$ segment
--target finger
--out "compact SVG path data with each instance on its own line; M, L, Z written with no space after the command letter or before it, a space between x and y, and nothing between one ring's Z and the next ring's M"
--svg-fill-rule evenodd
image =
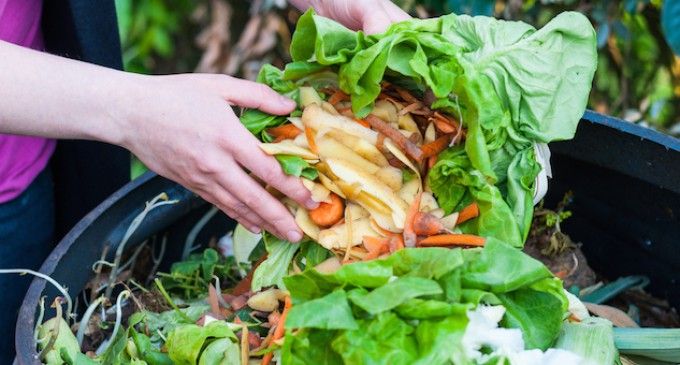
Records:
M223 190L221 186L217 185L210 189L211 193L207 193L206 191L202 191L198 192L200 196L204 198L204 199L217 207L231 218L239 222L249 230L254 233L259 233L260 229L261 219L256 215L253 217L239 212L233 207L236 207L238 203L238 199L237 199L227 191Z
M237 146L233 146L233 155L237 162L243 166L260 179L295 201L302 206L311 209L318 207L318 203L313 200L311 196L311 192L304 186L299 178L285 174L280 165L274 158L266 154L259 148L257 139L250 134L244 129L233 132L238 135L238 141L244 141Z
M374 11L364 12L363 27L366 34L375 34L384 32L392 23L410 19L409 15L396 5L389 1L376 2L378 8Z
M242 107L258 109L264 112L272 114L281 115L289 114L295 109L296 105L294 101L278 93L266 85L236 78L231 78L224 90L226 100L231 103Z
M240 168L234 165L232 169L227 169L230 173L218 176L217 180L223 187L228 188L233 195L241 201L236 207L237 211L253 210L267 223L274 229L273 233L292 242L298 242L302 237L302 233L289 211L276 199L257 183Z

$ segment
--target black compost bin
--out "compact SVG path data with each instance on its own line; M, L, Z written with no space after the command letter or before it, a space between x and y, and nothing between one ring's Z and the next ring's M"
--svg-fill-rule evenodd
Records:
M680 141L648 129L591 112L585 113L574 140L551 144L553 176L547 198L548 206L555 204L570 189L575 195L570 209L575 213L562 227L576 241L581 242L591 265L599 272L610 277L639 274L648 276L651 280L650 291L659 297L668 299L676 308L680 308ZM139 244L152 235L163 234L168 240L168 249L162 269L179 258L188 236L196 237L196 242L204 242L210 237L227 231L235 223L220 214L206 215L211 206L179 185L153 174L147 174L123 187L82 220L60 243L40 269L67 287L73 296L81 291L92 275L91 266L100 256L104 247L109 245L113 253L133 218L142 211L144 203L162 192L181 202L153 209L127 244L129 248ZM51 298L59 293L40 279L34 279L20 309L16 335L17 361L22 365L39 364L33 333L40 296Z

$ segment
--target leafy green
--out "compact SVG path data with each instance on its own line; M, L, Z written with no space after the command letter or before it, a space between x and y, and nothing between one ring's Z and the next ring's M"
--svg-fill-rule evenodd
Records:
M219 339L224 338L236 340L236 337L226 322L216 321L202 327L192 324L187 324L176 328L169 334L165 345L168 350L168 355L173 362L178 365L196 365L200 354L206 343L212 339Z
M542 279L553 277L552 273L540 262L520 251L494 238L488 237L484 248L476 259L467 263L465 272L462 278L463 284L466 288L477 289L499 293L506 293L529 285Z
M236 283L239 279L238 269L234 258L230 257L226 258L213 249L209 248L201 253L192 254L183 261L177 262L172 265L169 273L159 273L162 285L168 292L186 299L197 297L207 292L207 288L211 281L213 276L218 276L225 285Z
M258 266L253 275L251 289L255 292L265 287L276 285L280 288L285 288L283 280L286 275L287 277L289 267L297 250L300 246L279 238L265 231L263 238L268 253L268 257Z
M531 347L544 348L553 342L560 330L567 303L560 282L542 264L504 242L490 238L484 248L469 250L433 248L408 248L398 251L387 258L344 265L333 274L322 274L309 266L301 273L284 279L294 303L287 320L288 331L282 352L282 359L291 364L340 363L339 356L345 364L446 364L454 358L456 364L467 364L461 342L468 322L467 313L481 304L504 305L508 311L502 323L504 327L519 328L523 331L527 345ZM332 348L332 354L313 354L313 360L306 360L304 353L314 347Z
M295 335L288 333L286 334L281 353L282 364L293 365L343 365L342 357L333 351L329 350L328 345L337 335L338 331L328 330L305 329L300 331Z
M342 357L345 364L413 364L418 355L417 342L413 335L414 328L391 312L381 314L370 320L360 320L358 329L345 332L332 341L332 349Z
M439 294L443 292L440 286L436 281L419 277L412 277L408 276L396 279L366 294L353 296L350 296L350 300L356 305L369 313L374 315L392 309L409 300L414 298Z
M198 365L239 365L241 362L239 345L227 338L221 338L212 342L202 351Z
M240 118L241 123L245 126L248 131L255 135L260 135L265 129L283 124L286 120L286 117L280 116L270 115L255 109L244 110Z
M552 344L557 337L562 326L562 318L564 311L562 308L560 299L552 294L531 289L521 289L508 293L502 293L497 295L506 309L506 313L502 323L504 327L514 328L518 328L522 330L524 340L527 348L539 348L544 351Z
M318 171L313 167L305 160L298 156L290 155L276 155L275 158L277 159L283 170L287 175L291 175L306 178L310 180L315 180L318 176Z
M356 329L357 325L354 319L344 290L337 290L323 297L305 302L292 307L286 319L286 326L290 328L299 328L303 327L308 328L331 329Z

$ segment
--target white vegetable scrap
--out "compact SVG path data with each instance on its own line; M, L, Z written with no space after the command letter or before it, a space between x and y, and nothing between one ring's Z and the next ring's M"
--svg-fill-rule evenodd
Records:
M512 365L578 365L582 363L581 357L569 351L558 349L548 349L545 353L537 349L526 351L521 330L513 329L499 328L498 323L502 320L506 309L502 306L485 306L481 305L472 311L468 311L468 317L469 321L462 342L466 356L480 365L495 357L506 357ZM479 350L483 348L491 349L491 354L484 354Z

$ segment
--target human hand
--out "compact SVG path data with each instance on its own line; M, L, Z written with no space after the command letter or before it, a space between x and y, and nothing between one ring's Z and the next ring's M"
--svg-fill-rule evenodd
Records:
M391 23L407 20L411 17L395 4L388 0L373 0L369 1L347 0L291 0L290 2L299 9L303 11L312 6L318 14L331 18L354 30L362 30L369 34L381 33L385 31Z
M249 175L246 170L307 208L317 207L310 193L297 178L285 175L277 161L259 148L259 141L244 128L230 106L234 105L258 109L271 114L288 114L296 107L293 101L280 95L264 85L223 75L187 74L167 76L142 76L138 94L134 93L129 101L132 112L123 126L126 132L119 143L129 149L154 171L181 184L216 206L255 233L261 228L290 241L300 241L302 234L288 210Z

